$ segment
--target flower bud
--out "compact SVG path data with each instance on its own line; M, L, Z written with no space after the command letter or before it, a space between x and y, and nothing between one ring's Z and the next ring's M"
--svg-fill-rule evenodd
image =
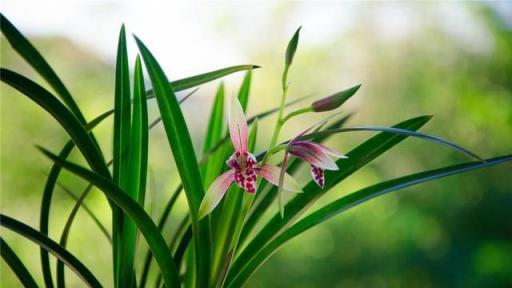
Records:
M299 38L299 34L301 29L301 27L299 27L294 34L287 47L285 60L285 64L287 67L291 65L294 56L297 48Z
M360 84L353 87L334 94L330 96L323 98L312 103L313 111L318 112L330 111L339 107L352 96L356 93L359 88L360 88L361 84Z

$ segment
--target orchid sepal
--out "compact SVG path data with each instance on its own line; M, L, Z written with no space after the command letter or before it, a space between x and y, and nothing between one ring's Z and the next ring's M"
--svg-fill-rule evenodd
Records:
M205 195L200 205L198 216L200 220L207 215L217 206L224 196L226 192L231 185L235 180L235 172L232 168L226 172L218 177L210 186Z

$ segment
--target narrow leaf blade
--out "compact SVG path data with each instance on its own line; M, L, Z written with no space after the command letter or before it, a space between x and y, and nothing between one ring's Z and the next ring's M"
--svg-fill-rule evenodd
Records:
M76 257L49 238L41 233L25 224L18 221L6 215L0 214L0 225L19 234L37 244L47 250L67 265L85 282L91 287L103 287L92 273L87 268L84 264L79 261Z
M62 166L63 168L92 183L97 187L118 207L128 216L134 221L155 256L155 258L160 267L166 286L171 287L179 287L179 280L177 268L162 236L157 227L148 214L139 206L137 202L132 199L109 179L75 164L65 161L47 150L40 148L43 153L52 160Z
M200 173L192 143L182 112L173 90L169 83L165 74L152 54L140 40L135 37L138 46L152 82L154 91L166 133L183 185L188 200L194 237L196 251L197 285L202 287L207 285L209 269L208 268L210 262L209 257L210 253L209 240L209 229L207 221L198 221L198 209L204 193L203 187L200 181Z
M82 124L86 122L84 117L76 103L62 81L44 58L39 52L21 32L0 12L0 26L2 32L11 45L13 49L35 69L57 93L71 111Z
M24 287L37 288L38 286L34 279L26 267L9 245L0 237L0 253L2 257L16 275Z

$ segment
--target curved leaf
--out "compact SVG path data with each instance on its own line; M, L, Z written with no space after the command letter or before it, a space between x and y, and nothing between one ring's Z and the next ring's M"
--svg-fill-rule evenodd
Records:
M93 170L104 177L110 178L110 173L105 163L101 153L83 126L75 116L59 101L48 91L34 82L19 74L10 70L4 68L0 68L0 78L2 81L16 89L24 95L28 97L52 115L66 131L73 140Z
M39 52L7 18L0 12L0 24L1 30L13 49L33 67L41 76L57 93L70 110L81 123L86 123L85 119L79 108L64 84L51 67Z
M53 165L47 178L42 197L40 213L40 219L39 230L43 235L48 236L49 226L49 219L51 204L51 200L53 195L53 191L59 175L61 171L61 167L57 165ZM46 287L53 287L53 283L50 264L48 251L41 246L40 252L41 266ZM64 159L68 157L74 147L74 144L72 140L69 140L62 149L58 156Z
M326 180L324 189L319 188L314 181L310 181L303 189L304 193L297 194L288 204L283 218L278 214L274 215L241 253L237 256L228 276L228 283L231 283L230 279L239 273L252 257L283 229L287 227L301 215L317 200L334 186L403 140L408 137L404 135L385 133L381 133L371 138L360 145L347 154L348 159L341 159L336 162L340 171L326 171ZM407 120L396 125L394 127L411 130L417 130L430 120L432 116L422 116Z
M25 224L18 221L6 215L0 214L0 225L17 233L46 249L55 256L67 265L90 287L102 287L100 283L84 264L81 263L76 257L49 238L41 233Z
M156 259L159 265L163 275L164 281L167 287L179 287L179 279L177 270L171 254L168 250L165 241L154 223L144 210L122 190L114 184L111 180L86 169L82 167L64 160L41 147L40 149L45 155L60 165L65 169L92 183L96 186L118 207L133 220L146 240Z
M0 237L0 253L2 257L16 275L24 287L33 288L31 287L37 288L38 286L34 279L26 267L18 257L15 253L3 239L4 238Z
M301 220L289 228L273 240L255 255L235 277L234 276L227 287L240 287L257 268L280 247L289 240L311 228L337 215L352 207L354 207L369 200L384 194L418 184L449 176L499 164L512 160L512 155L488 159L484 161L471 162L413 174L379 183L360 190L343 197L319 209Z
M352 127L333 129L324 130L299 137L299 140L311 139L316 137L328 135L336 133L350 132L363 131L374 131L391 133L404 135L408 136L415 137L429 141L447 146L455 150L474 158L480 160L484 160L474 153L456 144L440 138L435 136L399 128L391 127L369 126L360 126L358 127Z
M59 245L64 248L66 248L68 237L71 230L72 224L83 202L83 201L90 191L93 185L87 187L86 193L82 194L78 200L77 198L77 205L74 206L65 224L61 237L59 241ZM58 260L57 262L56 275L57 283L57 287L62 287L62 288L66 287L65 283L64 264L62 261Z
M184 90L198 86L212 81L223 77L233 73L248 70L256 69L260 67L256 65L239 65L235 66L232 66L220 69L197 75L174 81L169 83L173 90L177 92L178 91ZM148 98L155 98L153 91L152 89L147 92Z

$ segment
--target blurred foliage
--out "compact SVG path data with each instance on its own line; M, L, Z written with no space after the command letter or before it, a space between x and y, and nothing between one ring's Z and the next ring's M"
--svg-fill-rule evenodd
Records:
M459 8L469 11L475 33L465 40L437 22L439 15L431 6L423 5L414 9L430 8L416 14L414 32L398 39L379 34L379 21L373 20L383 4L369 4L358 10L349 29L331 36L331 41L313 44L300 42L290 79L291 98L307 95L324 96L359 83L364 84L357 95L346 104L345 112L357 112L349 125L390 125L415 115L432 114L436 117L422 130L449 139L486 157L510 153L512 145L512 30L491 8L480 5L464 5ZM246 287L504 287L512 285L512 229L509 210L512 204L511 165L506 165L454 177L384 196L352 210L290 242L274 255L248 283ZM34 148L34 144L42 144L56 151L66 140L64 132L43 112L2 84L1 89L1 212L37 227L41 191L50 165ZM33 42L63 78L89 119L113 106L114 63L105 63L88 51L62 38L33 38ZM343 183L321 203L382 180L465 160L462 156L437 146L417 140L409 139ZM251 61L265 68L255 72L250 111L254 113L277 105L282 57L286 35L279 27L293 16L297 3L278 8L272 22L273 35L265 41L249 47ZM101 282L110 283L109 266L111 262L108 243L97 233L91 220L80 211L76 228L83 233L72 233L69 248L96 272ZM150 134L150 171L149 208L156 216L161 209L161 200L169 197L177 178L170 156L160 152L168 149L160 127ZM184 106L197 148L205 128L202 121L194 121L193 114L208 111L216 84L208 84ZM39 273L39 250L33 245L6 232L5 238L35 274ZM74 201L59 190L55 195L55 213L52 217L50 235L57 239ZM1 64L39 80L32 71L1 39ZM361 133L336 136L329 144L341 151L348 151L369 134ZM107 224L110 220L108 205L100 193L92 193L86 202ZM103 151L110 151L111 120L97 129ZM1 265L2 287L15 287L17 282L3 261ZM76 191L86 184L64 172L63 183ZM288 132L289 136L312 119L304 116ZM221 29L230 30L229 16L224 14ZM72 273L67 273L70 285L81 283ZM228 91L236 91L239 82L228 82ZM269 133L260 135L259 144L268 142ZM152 119L155 115L154 103L150 103ZM271 125L273 120L266 120L260 126ZM304 28L303 35L316 32Z

